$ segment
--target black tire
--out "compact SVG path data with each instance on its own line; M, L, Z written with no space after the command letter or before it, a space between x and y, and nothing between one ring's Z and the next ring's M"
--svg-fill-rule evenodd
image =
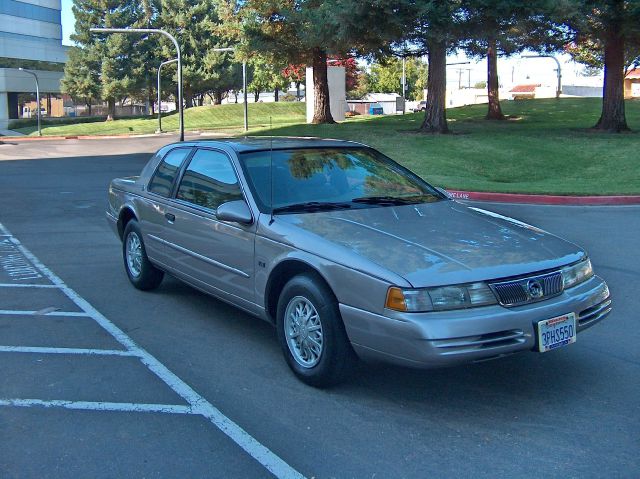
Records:
M125 270L130 281L136 289L145 290L151 290L157 288L160 284L164 276L164 272L155 267L148 259L139 226L136 220L130 220L127 224L124 231L122 247ZM139 245L139 255L136 261L134 254L127 249L133 247L137 244Z
M335 297L323 280L314 274L305 273L295 276L287 282L282 291L278 301L276 326L278 339L287 363L295 375L302 381L312 386L321 388L335 385L343 381L352 370L357 358L347 337ZM304 360L299 353L304 350L305 346L295 347L296 339L289 338L287 330L292 331L292 325L296 324L290 311L290 318L285 325L285 315L289 306L294 307L308 303L316 310L316 315L311 314L315 326L304 327L304 341L318 332L310 331L320 323L321 343L320 353L306 365L301 364ZM313 348L312 356L316 356L317 348ZM305 348L311 353L311 348ZM319 344L314 341L313 345Z

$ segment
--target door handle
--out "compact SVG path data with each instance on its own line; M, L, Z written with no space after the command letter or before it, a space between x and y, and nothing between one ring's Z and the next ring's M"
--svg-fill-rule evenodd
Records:
M165 218L171 223L173 223L175 220L175 215L170 213L165 213Z

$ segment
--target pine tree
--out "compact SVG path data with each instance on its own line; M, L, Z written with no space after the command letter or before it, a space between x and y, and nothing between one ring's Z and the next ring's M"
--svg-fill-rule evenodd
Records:
M488 106L487 119L500 120L505 119L500 106L499 96L498 61L499 56L506 56L521 52L526 49L546 53L563 48L568 40L566 28L552 20L557 8L557 3L544 0L515 1L511 0L464 0L463 4L466 14L467 38L463 44L468 54L479 57L487 56L487 72Z
M368 2L353 0L248 0L243 3L241 28L244 55L249 56L256 52L267 55L270 61L279 64L305 64L313 67L313 80L315 91L313 123L335 123L331 114L327 73L327 61L330 55L344 57L355 51L365 53L375 50L383 43L384 33L380 28L385 20L393 16L393 2L380 0L373 5Z
M601 58L604 69L603 101L601 115L593 129L614 132L629 131L626 118L623 87L625 64L632 63L636 57L640 56L640 0L607 0L603 1L581 0L570 0L570 9L566 18L576 35L576 44L589 44L593 46L595 56Z

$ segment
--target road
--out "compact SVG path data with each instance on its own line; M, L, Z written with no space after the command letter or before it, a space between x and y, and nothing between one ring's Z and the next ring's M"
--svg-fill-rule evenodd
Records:
M103 219L109 179L138 173L154 149L171 138L71 140L0 145L0 225L0 337L0 477L295 477L343 478L402 477L637 477L640 473L640 339L636 301L640 278L640 207L551 207L499 204L474 204L528 222L578 243L588 250L597 273L607 280L614 298L614 312L604 321L579 336L575 345L546 354L525 353L494 361L442 370L419 371L380 365L361 365L351 382L325 392L297 382L284 364L272 327L167 277L158 291L143 293L130 286L123 269L120 244Z

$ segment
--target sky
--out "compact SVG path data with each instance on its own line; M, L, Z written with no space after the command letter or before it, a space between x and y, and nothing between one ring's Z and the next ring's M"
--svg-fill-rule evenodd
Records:
M72 11L72 0L61 0L62 10L61 14L63 37L62 43L65 45L73 45L73 43L68 37L74 32L75 26L75 20Z

